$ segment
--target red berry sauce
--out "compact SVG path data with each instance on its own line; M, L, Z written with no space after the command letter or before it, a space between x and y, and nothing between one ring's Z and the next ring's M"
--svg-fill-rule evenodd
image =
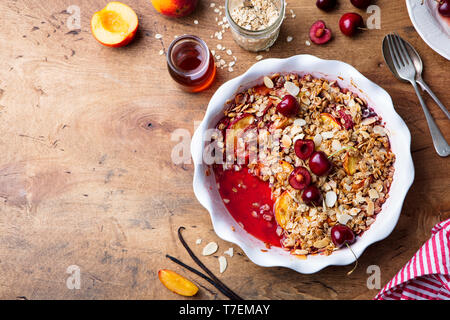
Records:
M281 237L276 234L277 226L273 212L274 202L271 195L271 190L268 182L263 181L250 173L247 168L243 168L239 171L231 170L223 170L221 165L216 165L214 169L218 190L222 199L226 199L224 203L229 212L234 219L243 226L244 230L258 239L272 246L281 247Z

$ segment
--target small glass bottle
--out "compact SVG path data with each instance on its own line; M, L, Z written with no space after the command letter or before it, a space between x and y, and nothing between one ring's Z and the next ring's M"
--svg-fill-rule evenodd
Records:
M284 19L285 11L285 0L272 0L278 12L278 17L271 25L261 30L250 30L241 26L232 19L232 11L236 8L243 5L246 0L226 0L225 7L225 12L228 23L229 23L232 35L237 44L247 51L258 52L267 49L274 44L278 37L281 25Z
M170 45L167 54L167 61L169 73L175 82L184 90L190 92L199 92L208 88L214 81L216 74L216 68L213 56L204 41L197 37L192 35L185 35L176 38Z

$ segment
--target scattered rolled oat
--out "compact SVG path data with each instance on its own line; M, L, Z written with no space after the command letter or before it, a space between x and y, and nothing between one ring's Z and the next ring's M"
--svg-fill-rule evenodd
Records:
M194 20L194 24L198 25L199 21L198 23L198 20Z
M161 39L164 37L160 34L155 34L155 38L157 39Z
M264 57L262 55L258 55L254 58L259 61L260 60Z
M196 240L196 244L198 245L201 244L202 240L202 238L201 240L200 238Z
M310 41L306 40L305 42L306 46L310 46L311 45Z
M288 36L286 39L287 42L291 42L293 39L293 37L292 36Z

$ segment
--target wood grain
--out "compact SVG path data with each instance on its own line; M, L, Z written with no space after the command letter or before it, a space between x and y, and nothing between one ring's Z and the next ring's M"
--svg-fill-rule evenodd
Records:
M234 43L228 32L221 41L209 38L217 29L208 1L202 1L193 16L176 20L164 18L155 11L148 0L125 0L136 11L140 20L139 32L134 42L125 48L113 49L101 46L93 38L89 29L90 16L105 5L106 1L67 1L9 0L0 2L0 46L0 243L0 298L55 299L181 299L161 286L157 278L158 268L170 268L188 276L202 287L196 299L225 299L222 295L204 281L182 270L165 258L166 252L194 265L176 238L176 229L182 225L186 227L185 237L198 254L201 248L194 243L197 238L220 243L220 253L233 246L237 254L229 260L229 268L220 278L240 295L249 299L371 299L377 292L366 287L368 265L380 265L383 285L402 267L429 236L432 225L450 216L450 163L435 154L423 113L410 85L397 81L387 68L381 55L381 39L388 32L397 31L415 46L424 60L426 81L445 104L449 105L448 74L450 63L426 46L415 31L408 17L404 1L375 1L381 8L381 30L369 30L350 40L339 33L337 21L342 13L355 10L348 1L342 1L337 11L327 14L317 10L310 0L288 0L288 8L295 10L296 18L286 17L278 42L263 57L285 57L302 53L313 54L321 58L342 60L353 65L366 76L386 89L391 95L397 110L411 130L413 156L416 169L415 181L406 199L398 225L388 238L368 248L359 261L359 268L350 276L345 276L350 267L331 267L312 275L304 275L282 268L261 268L250 262L240 249L219 239L213 232L209 216L197 201L192 190L192 164L176 165L171 161L171 150L177 142L171 139L171 133L179 127L193 132L195 121L201 121L210 97L220 84L243 72L255 62L255 54L245 52ZM209 90L195 95L178 91L167 72L165 58L157 53L167 48L174 36L184 33L197 34L212 48L219 43L231 49L238 59L234 73L219 69L218 80ZM334 40L325 46L305 46L309 27L316 19L324 19L334 33ZM81 269L81 290L68 290L66 268L75 264ZM81 7L81 30L68 30L66 22L69 16L66 10L71 4ZM450 138L450 124L430 98L425 98L445 137ZM217 256L203 259L205 264L218 273ZM164 36L161 40L154 39L157 32ZM295 39L289 43L285 40L288 35Z

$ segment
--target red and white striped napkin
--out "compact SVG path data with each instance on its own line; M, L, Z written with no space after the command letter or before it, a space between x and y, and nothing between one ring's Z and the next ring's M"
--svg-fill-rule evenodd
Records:
M432 232L432 236L418 251L414 256L374 298L376 300L450 300L450 218L433 227Z

